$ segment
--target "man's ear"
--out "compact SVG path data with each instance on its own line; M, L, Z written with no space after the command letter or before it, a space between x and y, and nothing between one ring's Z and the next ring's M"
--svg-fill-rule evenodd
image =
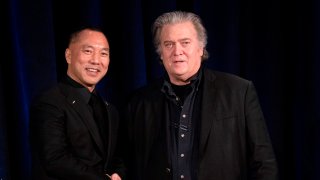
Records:
M72 63L71 62L71 51L68 47L65 51L65 58L68 64Z
M201 58L204 54L205 49L203 48L202 48L200 57L201 55Z

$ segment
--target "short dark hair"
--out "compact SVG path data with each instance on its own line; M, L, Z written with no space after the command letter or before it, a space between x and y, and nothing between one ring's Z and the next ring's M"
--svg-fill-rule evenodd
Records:
M92 26L83 26L79 28L77 28L79 29L75 31L70 34L68 44L69 45L75 41L78 37L78 36L81 32L85 30L89 30L99 32L105 35L105 34L101 28L100 27Z

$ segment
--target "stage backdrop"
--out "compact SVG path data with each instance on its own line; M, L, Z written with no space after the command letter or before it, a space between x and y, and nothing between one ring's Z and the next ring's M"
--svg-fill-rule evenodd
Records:
M173 10L185 10L194 12L200 15L208 31L208 50L211 58L205 64L210 68L235 74L254 82L266 120L279 165L281 179L300 180L311 180L320 179L320 92L320 5L319 0L270 0L266 1L248 0L128 0L109 1L105 0L84 0L64 1L42 0L21 1L17 0L4 0L1 4L1 27L0 98L0 180L30 179L30 150L28 141L29 107L34 98L42 91L55 84L66 73L66 64L64 54L69 33L80 25L95 25L102 26L108 36L111 49L111 64L107 76L98 86L106 98L121 109L127 96L135 89L142 86L160 76L164 72L152 45L151 32L151 25L154 19L162 13Z

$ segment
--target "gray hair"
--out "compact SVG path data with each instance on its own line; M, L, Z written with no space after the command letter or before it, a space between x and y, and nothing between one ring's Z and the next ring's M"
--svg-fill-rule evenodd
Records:
M207 36L206 29L205 29L199 16L195 14L190 12L178 11L174 11L172 12L168 12L161 15L156 19L152 27L153 41L157 53L160 55L161 51L160 44L160 36L163 26L170 24L174 24L184 22L191 22L194 26L198 36L198 39L200 43L203 47L203 53L202 60L208 59L209 55L209 54L206 49L207 41Z

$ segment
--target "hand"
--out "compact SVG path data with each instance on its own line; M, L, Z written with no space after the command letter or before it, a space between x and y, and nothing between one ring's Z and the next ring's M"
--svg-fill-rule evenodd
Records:
M121 177L116 173L112 174L111 176L107 174L106 175L112 180L121 180Z

